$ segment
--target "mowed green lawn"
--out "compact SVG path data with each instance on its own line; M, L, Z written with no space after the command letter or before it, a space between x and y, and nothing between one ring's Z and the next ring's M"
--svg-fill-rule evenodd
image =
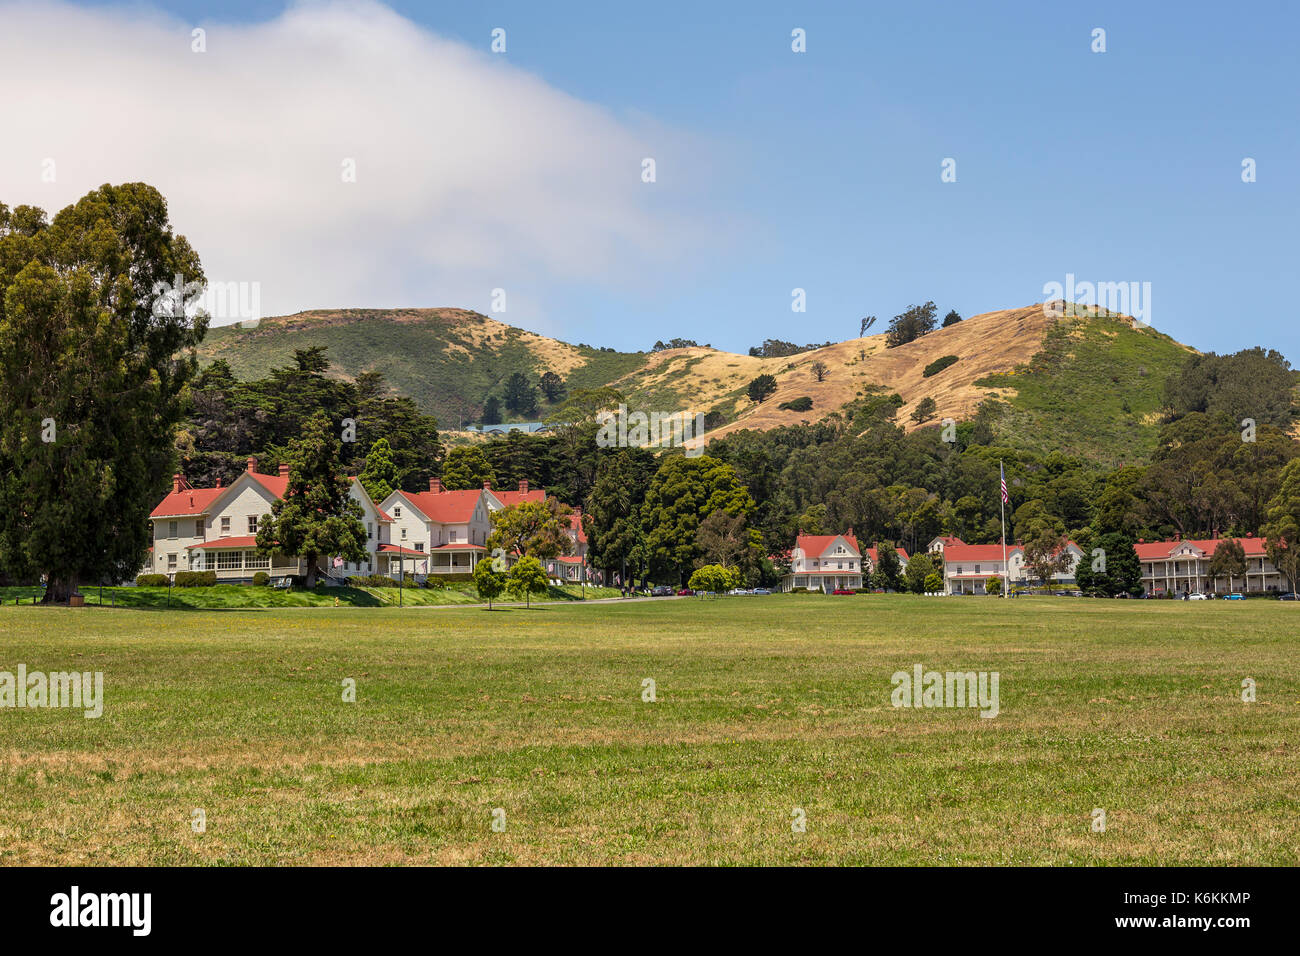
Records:
M1267 601L1184 603L1042 598L1012 601L861 595L693 599L511 610L321 608L175 612L6 606L0 610L0 670L103 670L105 713L97 721L66 710L0 710L0 864L1296 864L1300 845L1300 607ZM894 709L890 675L919 663L928 669L1000 672L1000 715L986 720L973 709ZM1240 685L1256 680L1258 701L1243 704ZM342 701L343 679L356 680L357 702ZM1094 807L1106 811L1106 832L1091 830ZM193 810L204 810L206 832L192 832ZM654 680L657 702L642 701L646 678ZM792 832L795 807L803 811L807 831ZM505 832L492 830L495 808L504 810Z

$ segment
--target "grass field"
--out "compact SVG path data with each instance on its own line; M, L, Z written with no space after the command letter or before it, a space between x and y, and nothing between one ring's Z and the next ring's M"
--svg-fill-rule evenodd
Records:
M864 595L681 600L512 610L319 608L174 612L16 607L0 608L0 670L96 670L104 673L104 714L97 720L69 710L0 710L0 864L1152 864L1296 864L1300 831L1300 609L1275 602L1128 602L1076 599L954 600ZM919 663L928 669L1000 672L1000 714L990 720L969 709L895 709L890 675ZM1241 686L1247 676L1258 682L1258 701L1243 704ZM1093 808L1106 810L1106 832L1091 830ZM343 679L356 680L356 703L342 701ZM795 807L806 814L806 833L791 832ZM644 679L655 680L657 702L642 701ZM505 832L492 831L493 808L505 810ZM190 828L194 809L205 813L205 833Z
M163 587L81 587L86 604L119 608L166 609L231 609L321 607L345 606L360 607L485 604L471 583L456 582L439 588L318 587L312 590L302 589L284 590L263 586L224 584L206 587L167 588ZM618 589L566 584L562 587L550 586L546 595L533 595L530 603L605 599L620 597ZM0 587L0 604L39 602L44 591L36 586ZM498 601L502 603L523 603L506 593Z

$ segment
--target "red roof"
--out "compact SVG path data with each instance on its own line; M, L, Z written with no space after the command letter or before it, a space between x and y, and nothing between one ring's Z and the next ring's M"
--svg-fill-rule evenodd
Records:
M185 488L168 494L151 514L151 518L198 516L206 514L209 506L226 488L201 489Z
M494 489L489 492L505 506L516 505L525 502L544 502L546 495L544 489L531 490L527 492L515 491L499 491Z
M943 557L945 565L966 561L1001 561L1003 556L1003 548L1001 544L985 545L970 545L962 543L945 544L943 551ZM1006 553L1009 558L1013 552L1019 549L1019 545L1007 544Z
M480 489L461 490L436 492L401 492L405 498L430 520L442 523L464 523L471 519L482 494Z
M427 557L426 553L422 551L418 551L391 544L381 544L379 547L379 553L392 554L401 554L411 556L416 556Z
M486 551L486 547L478 545L462 542L449 543L436 546L431 550L473 550Z
M852 534L838 535L813 535L799 534L794 547L803 550L805 557L812 558L820 557L836 540L842 537L854 551L860 552L856 537Z
M253 472L245 472L248 474L277 498L283 498L287 490L288 476L262 474Z
M874 567L878 560L876 547L868 547L864 553L870 560ZM903 562L911 560L904 548L896 547L895 549L898 555Z
M1135 543L1134 548L1141 561L1158 561L1170 558L1173 552L1189 545L1207 557L1212 556L1219 544L1232 539L1190 539ZM1247 557L1264 557L1266 553L1266 539L1253 537L1241 537L1234 539L1240 542Z
M187 546L189 548L248 548L256 546L256 536L252 535L224 537Z

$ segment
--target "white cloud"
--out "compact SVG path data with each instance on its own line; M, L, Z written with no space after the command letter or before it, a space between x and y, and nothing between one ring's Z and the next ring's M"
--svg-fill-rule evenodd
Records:
M53 212L104 182L149 181L168 197L173 225L196 245L211 282L259 282L264 315L321 307L464 306L487 312L492 288L508 290L511 323L544 323L548 291L566 284L648 284L659 265L690 263L716 235L696 196L706 189L690 168L707 168L699 143L644 119L629 119L565 94L495 54L435 35L376 3L304 4L262 24L187 23L141 8L87 9L59 4L0 5L0 87L9 92L0 104L0 202L37 204ZM649 186L640 181L641 158L656 157L661 181ZM191 29L205 27L207 53L191 53ZM357 183L341 182L342 163L356 161ZM42 182L43 161L55 161L56 182Z

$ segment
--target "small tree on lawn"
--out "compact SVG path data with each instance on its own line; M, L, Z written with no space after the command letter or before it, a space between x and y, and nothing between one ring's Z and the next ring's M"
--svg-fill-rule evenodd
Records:
M740 577L738 570L727 568L717 564L709 564L696 569L692 574L687 585L693 590L715 593L723 593L739 585Z
M1000 595L1002 592L1002 581L1000 577L992 576L985 581L985 590L988 595ZM941 581L939 586L942 587Z
M492 559L484 559L477 562L473 575L473 580L480 598L486 599L489 605L489 610L492 610L492 601L496 598L506 589L507 579L506 575L495 569Z
M871 585L882 590L899 590L902 578L901 563L892 541L877 542L877 560L871 576Z
M304 559L307 565L306 586L315 586L319 558L336 555L347 561L360 561L365 558L367 537L361 507L349 494L350 482L342 475L340 443L324 413L318 413L306 422L301 438L290 444L287 456L290 464L289 478L285 496L273 503L271 515L259 522L256 540L259 553L268 555L275 552Z
M810 370L813 374L818 382L823 382L829 371L829 367L825 362L818 360L810 365Z
M545 594L548 587L548 579L540 562L537 558L529 556L520 559L510 571L506 585L507 589L515 596L525 596L526 606L530 607L530 597L532 593Z
M943 577L937 572L932 572L925 577L925 589L926 593L933 594L943 591Z

